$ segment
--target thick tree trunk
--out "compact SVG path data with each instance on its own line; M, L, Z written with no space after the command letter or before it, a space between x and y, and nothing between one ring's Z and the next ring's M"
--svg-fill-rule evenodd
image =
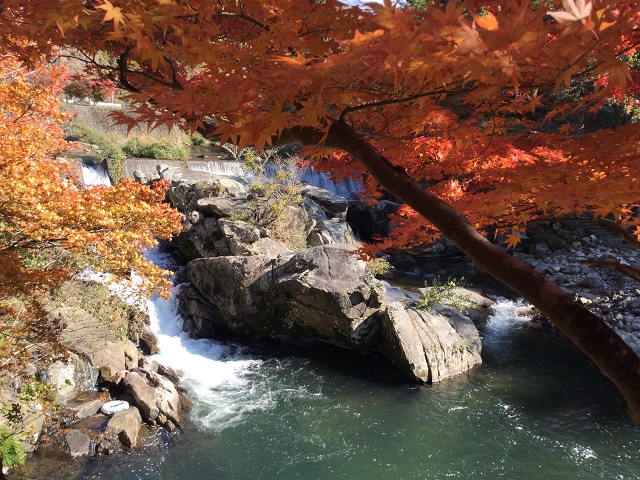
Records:
M465 216L422 187L401 168L393 166L373 145L351 127L341 121L332 125L324 146L345 150L362 164L380 185L410 206L436 227L478 266L534 305L561 331L585 353L619 389L626 399L628 412L634 420L640 421L640 357L601 319L573 300L556 284L494 245L478 232L467 220ZM318 145L320 134L315 129L301 128L286 133L303 145Z

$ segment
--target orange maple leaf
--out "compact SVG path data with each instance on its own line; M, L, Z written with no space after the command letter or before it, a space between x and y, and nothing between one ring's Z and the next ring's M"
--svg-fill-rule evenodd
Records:
M104 4L97 7L99 9L105 10L105 15L102 22L105 22L113 20L114 24L114 28L117 30L120 24L124 25L125 21L120 7L114 7L112 3L108 0L104 0Z
M521 237L519 232L518 231L514 231L508 235L507 236L507 241L503 242L506 244L507 249L511 249L516 247L521 241Z

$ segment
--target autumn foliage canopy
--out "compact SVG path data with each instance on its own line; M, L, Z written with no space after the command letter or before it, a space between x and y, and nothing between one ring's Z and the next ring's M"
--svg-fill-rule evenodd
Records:
M58 347L53 340L63 324L44 320L48 291L80 269L89 266L112 274L114 279L128 279L133 269L143 278L142 291L166 292L169 285L167 273L144 259L144 249L155 245L156 238L169 238L177 230L178 214L163 203L167 185L160 183L151 188L126 180L111 188L100 186L83 186L78 176L78 167L61 157L70 147L64 140L61 125L69 117L58 109L61 90L68 78L64 67L52 65L43 58L37 59L27 68L13 56L3 55L0 59L0 103L3 109L0 121L0 295L0 357L3 369L14 363L24 362L32 351L39 350L40 355L44 345Z
M120 122L148 121L202 130L215 125L215 134L223 141L263 147L277 141L288 128L310 127L327 134L334 121L346 121L367 137L386 157L466 215L477 229L509 234L508 244L513 247L531 220L591 214L614 222L627 233L640 237L638 222L632 215L632 206L638 203L637 172L637 134L635 126L592 133L584 126L612 101L633 102L638 74L629 64L637 45L638 5L634 2L575 1L447 2L443 7L427 1L425 9L398 8L388 1L362 9L346 8L336 1L101 1L65 0L57 3L4 1L5 32L19 25L45 49L54 44L71 44L90 67L127 89L141 116ZM438 232L407 207L395 220L399 226L385 246L411 246L433 240ZM340 176L364 177L367 196L377 197L382 191L361 165L344 153L330 156L324 150L316 155L316 167ZM103 50L112 53L113 63L101 61Z

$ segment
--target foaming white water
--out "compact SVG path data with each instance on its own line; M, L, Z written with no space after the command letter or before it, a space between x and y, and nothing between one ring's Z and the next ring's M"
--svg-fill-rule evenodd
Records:
M221 176L239 176L243 175L243 171L240 162L231 160L211 160L206 162L198 161L190 162L190 168L197 171L202 171Z
M106 171L100 167L96 168L82 165L82 173L83 183L88 186L102 185L111 186L111 182Z
M182 373L182 384L189 390L195 405L192 414L193 419L204 428L218 431L241 421L246 412L271 408L275 405L272 399L264 395L254 395L254 389L250 377L255 377L262 363L243 352L241 348L206 339L191 339L182 330L183 319L176 312L177 301L175 295L168 301L156 297L148 300L148 310L151 322L151 330L158 336L160 352L152 358Z
M499 337L504 335L514 328L519 328L524 324L530 320L533 307L521 300L515 301L500 298L491 306L491 312L486 325L485 337Z
M250 356L239 346L206 339L192 339L182 330L183 320L177 312L177 299L173 294L169 301L156 297L149 299L147 305L152 331L158 336L160 352L152 358L182 373L182 385L188 389L194 404L191 414L192 419L203 428L218 431L243 421L246 414L252 411L269 409L275 407L275 401L268 390L256 388L256 382L260 381L260 368L263 362ZM164 268L171 268L168 257L161 254L156 249L149 252L148 258Z
M88 270L82 273L82 278L106 284L112 292L127 303L147 311L150 319L150 329L158 338L160 353L151 358L181 373L181 385L189 390L189 397L193 402L190 418L203 429L219 432L228 427L241 423L249 412L274 408L276 404L274 393L263 384L265 379L261 372L262 360L254 358L238 345L211 340L190 338L183 330L183 319L177 312L177 298L173 293L168 301L156 296L143 300L136 287L141 281L134 271L129 281L113 282L108 274ZM172 269L176 267L169 256L161 253L156 248L148 251L146 257L163 268Z

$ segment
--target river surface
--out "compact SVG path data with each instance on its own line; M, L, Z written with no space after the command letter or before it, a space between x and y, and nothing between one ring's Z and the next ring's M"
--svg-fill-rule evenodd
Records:
M188 339L181 331L181 320L175 313L175 303L155 299L149 302L153 329L158 333L162 352L156 359L184 373L183 383L194 403L187 416L185 432L168 435L159 431L144 440L145 445L131 453L74 461L34 462L18 478L47 479L225 479L597 479L640 479L640 427L631 423L621 410L622 398L612 386L567 340L552 332L523 327L527 308L507 300L498 302L484 332L483 364L462 376L433 386L409 384L380 358L352 355L339 349L317 350L309 354L268 345Z

